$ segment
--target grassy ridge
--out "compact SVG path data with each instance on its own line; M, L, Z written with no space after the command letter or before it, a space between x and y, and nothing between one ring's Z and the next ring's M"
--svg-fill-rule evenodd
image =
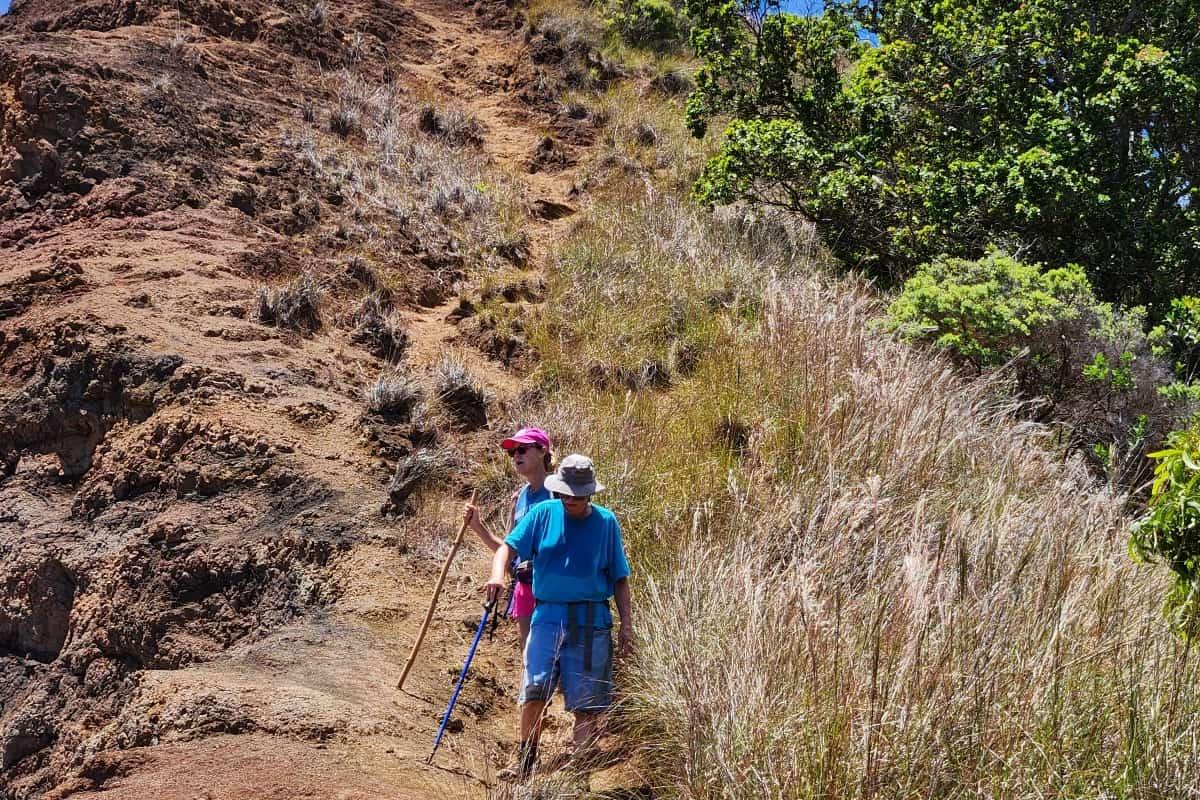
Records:
M858 280L830 276L804 232L772 219L701 213L680 196L680 177L698 151L674 130L659 133L653 167L645 157L648 137L614 137L601 163L626 165L601 175L582 223L557 251L545 312L533 339L543 359L538 376L550 403L538 415L568 449L594 454L611 488L603 500L623 518L635 563L640 654L625 687L633 737L667 797L1168 797L1192 792L1198 764L1196 661L1165 629L1159 613L1162 579L1128 562L1123 498L1096 487L1081 466L1052 457L1039 427L1017 422L987 383L963 383L942 362L874 332L882 300ZM575 102L620 103L626 115L648 114L659 129L678 116L678 101L612 90Z
M628 705L655 764L672 765L658 780L684 797L1170 796L1189 788L1196 770L1197 666L1161 624L1161 578L1128 562L1123 499L1095 488L1082 465L1060 464L1040 446L1038 427L1016 425L987 384L963 384L936 360L869 332L880 303L863 285L812 274L770 279L729 308L697 303L698 316L671 327L647 261L622 261L619 251L666 258L651 230L694 212L667 198L648 206L592 208L592 223L576 234L608 248L610 258L590 261L569 245L552 279L549 328L559 332L542 350L555 384L549 424L603 464L612 484L606 499L624 518L639 571L641 653ZM704 330L704 345L690 375L673 374L668 389L598 390L579 369L607 346L601 329L640 331L625 350L643 354ZM714 255L711 264L736 264L722 244L700 234L696 252ZM585 298L630 322L577 312ZM610 296L636 288L642 303L613 303ZM667 275L664 284L689 293L698 287Z

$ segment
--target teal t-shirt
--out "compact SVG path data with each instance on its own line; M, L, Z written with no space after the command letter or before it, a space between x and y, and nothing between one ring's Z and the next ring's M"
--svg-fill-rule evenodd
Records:
M519 523L528 511L538 503L552 499L550 491L544 487L532 492L530 485L526 484L519 490L513 511L513 518L514 526Z
M552 494L544 486L536 491L531 491L531 487L527 484L518 491L513 510L513 529L518 524L528 511L539 503L552 499ZM514 570L525 560L518 555L513 560L511 565Z
M585 601L604 602L613 596L615 583L631 575L620 527L614 514L606 508L593 504L589 515L581 520L568 517L560 500L541 502L529 509L505 541L523 560L531 559L533 563L533 591L537 602L532 622L560 622L566 619L566 603ZM605 609L595 618L596 625L611 625L611 614Z

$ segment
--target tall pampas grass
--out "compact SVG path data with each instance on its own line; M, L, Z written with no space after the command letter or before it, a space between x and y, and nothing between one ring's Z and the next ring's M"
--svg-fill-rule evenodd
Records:
M610 489L602 499L623 520L633 559L639 653L623 674L623 715L662 796L690 798L1182 797L1200 793L1200 675L1188 647L1168 633L1159 610L1166 579L1128 559L1126 498L1095 482L1080 462L1055 451L1047 430L1019 419L998 385L961 379L939 358L887 338L875 325L882 301L871 287L854 278L834 278L780 237L754 243L756 226L731 226L670 199L650 195L641 203L597 204L560 250L537 345L545 358L539 373L552 399L536 410L564 447L593 454ZM581 370L591 357L655 359L689 336L701 351L694 364L657 389L596 388Z

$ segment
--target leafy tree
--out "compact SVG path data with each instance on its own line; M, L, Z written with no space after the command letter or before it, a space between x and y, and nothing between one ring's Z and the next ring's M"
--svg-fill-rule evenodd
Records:
M1200 379L1200 297L1189 295L1173 299L1161 323L1149 333L1157 355L1169 360L1173 365L1177 377L1182 381L1191 382Z
M1106 299L1150 305L1157 316L1182 285L1200 278L1200 90L1199 4L1191 0L1151 0L1133 5L1112 0L880 0L830 4L821 16L801 17L779 12L779 0L686 0L693 48L705 62L688 105L688 125L698 135L715 119L727 120L724 142L695 185L697 197L710 205L744 198L785 206L818 221L834 254L881 277L902 278L940 254L977 259L991 242L1031 262L1084 265L1098 294ZM859 31L877 38L878 47L859 40Z
M1169 434L1166 448L1149 455L1157 460L1148 511L1134 526L1130 541L1130 549L1135 558L1147 561L1163 561L1173 571L1175 579L1165 604L1165 609L1175 628L1186 636L1194 635L1200 622L1200 431L1190 429Z

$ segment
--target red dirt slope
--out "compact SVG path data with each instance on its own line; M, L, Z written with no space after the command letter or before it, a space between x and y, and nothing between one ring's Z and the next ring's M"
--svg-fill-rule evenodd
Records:
M0 32L0 797L166 798L414 797L479 794L512 738L517 655L508 630L481 655L438 768L422 763L478 611L477 586L485 558L475 546L457 564L409 695L392 689L469 479L469 462L493 448L520 378L472 347L456 346L458 357L491 394L466 411L434 397L438 361L461 335L449 313L480 275L511 275L537 289L536 268L568 198L571 163L587 132L548 145L543 133L571 125L529 87L533 75L522 17L502 0L346 0L90 0L69 6L49 0L16 0ZM520 231L472 221L460 188L422 206L383 191L396 177L372 163L385 124L333 133L345 104L392 117L412 160L444 132L421 121L426 108L460 108L478 124L461 163L512 181ZM305 271L325 292L318 320L292 327L266 324L258 303L259 288L289 282ZM383 372L403 374L425 390L429 414L369 409L363 392ZM427 452L444 461L440 479L409 498L392 473ZM489 351L521 364L519 340ZM537 159L548 149L565 156L548 168Z

